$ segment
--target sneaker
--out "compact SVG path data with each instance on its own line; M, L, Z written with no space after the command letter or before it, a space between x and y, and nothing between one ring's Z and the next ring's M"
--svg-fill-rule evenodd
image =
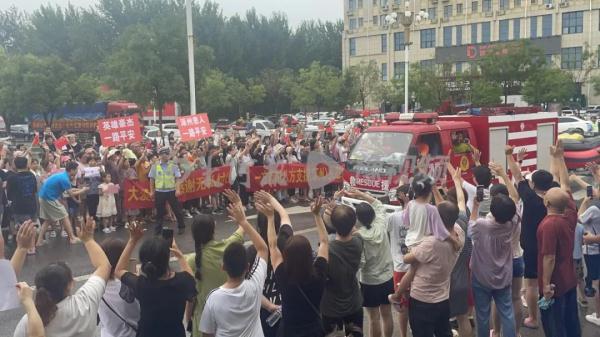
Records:
M116 227L115 226L111 226L109 227L111 232L115 232L116 231Z
M592 287L585 287L584 292L585 296L590 298L595 296L596 294L596 290Z
M250 204L249 203L246 207L247 210L249 211L253 209L254 207Z
M587 308L588 306L588 301L584 298L580 298L577 300L579 305L583 308Z
M126 222L124 226L125 229L129 229L129 222Z
M587 321L598 326L600 326L600 318L596 316L596 313L593 313L585 316L586 321Z
M55 231L54 230L50 230L52 231L49 231L49 237L52 238L56 238L56 236L57 236Z
M197 208L193 207L190 212L192 215L196 215L200 214L200 212Z
M64 230L61 231L61 236L64 238L68 237L68 235L66 231Z
M212 214L217 215L222 215L223 213L223 211L221 209L217 208L213 210L212 213Z
M108 234L112 232L110 228L108 227L104 228L102 231L104 232L102 233Z
M189 211L185 210L183 210L183 214L185 218L189 219L193 217L192 216Z

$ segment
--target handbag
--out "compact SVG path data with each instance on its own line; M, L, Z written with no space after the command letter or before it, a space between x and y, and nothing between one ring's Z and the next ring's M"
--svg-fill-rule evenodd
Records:
M310 300L301 288L300 286L296 286L304 298L318 318L320 322L320 326L322 331L323 331L325 337L345 337L345 334L343 330L338 330L337 325L335 328L332 332L328 333L327 332L324 326L323 319L322 321L321 315L318 309L314 306Z
M103 297L102 300L107 307L121 320L131 329L135 332L137 333L138 332L137 327L135 327L127 321L113 309Z

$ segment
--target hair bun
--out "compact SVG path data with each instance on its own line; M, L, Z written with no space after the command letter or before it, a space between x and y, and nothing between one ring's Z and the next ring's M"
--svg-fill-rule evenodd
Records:
M156 266L151 262L147 262L143 264L142 265L141 270L143 271L146 276L150 279L154 279L158 278Z

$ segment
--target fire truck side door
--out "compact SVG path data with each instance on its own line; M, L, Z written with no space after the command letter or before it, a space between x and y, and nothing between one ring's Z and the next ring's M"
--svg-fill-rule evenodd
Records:
M505 152L505 148L508 143L508 126L498 127L490 128L489 133L489 161L499 164L507 171L507 162Z

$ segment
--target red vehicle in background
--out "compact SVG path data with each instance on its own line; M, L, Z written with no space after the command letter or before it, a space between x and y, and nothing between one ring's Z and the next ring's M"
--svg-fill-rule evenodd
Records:
M506 168L505 146L509 144L515 146L515 152L524 148L528 155L522 164L522 169L532 171L539 168L550 169L550 155L537 156L538 151L546 151L555 142L557 133L557 113L547 112L530 114L498 114L486 116L439 116L435 113L421 113L400 115L398 121L391 121L389 125L369 127L360 137L349 154L344 175L344 185L368 192L379 198L387 198L391 204L396 203L397 188L414 174L417 162L424 157L428 158L427 167L428 173L440 183L445 183L446 162L450 161L454 166L462 169L464 178L472 182L470 168L474 165L471 147L481 150L481 162L486 163L492 160Z

